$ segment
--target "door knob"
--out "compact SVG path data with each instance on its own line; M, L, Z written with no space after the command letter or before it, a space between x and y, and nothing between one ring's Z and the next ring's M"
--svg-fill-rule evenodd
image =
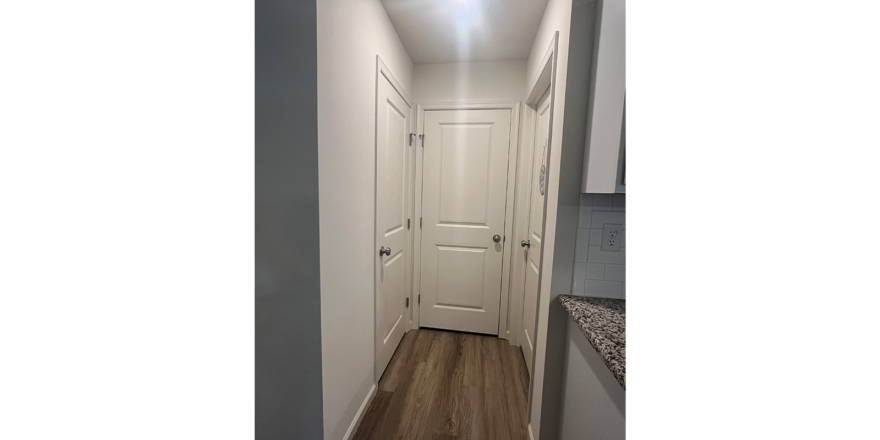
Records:
M501 237L497 234L493 236L493 241L496 242L496 243L501 241Z
M521 246L524 247L530 247L530 241L522 240L521 242Z
M380 249L379 254L379 256L386 255L390 255L391 251L391 248L385 248L383 245Z

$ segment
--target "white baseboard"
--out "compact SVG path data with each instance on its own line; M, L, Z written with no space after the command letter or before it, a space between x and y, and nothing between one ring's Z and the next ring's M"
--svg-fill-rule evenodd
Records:
M532 431L532 426L530 422L528 425L528 435L530 440L534 440L535 438Z
M367 409L372 401L376 393L377 389L377 384L374 383L371 388L369 392L355 416L350 425L346 433L343 438L343 440L349 440L353 436L360 424L365 414Z

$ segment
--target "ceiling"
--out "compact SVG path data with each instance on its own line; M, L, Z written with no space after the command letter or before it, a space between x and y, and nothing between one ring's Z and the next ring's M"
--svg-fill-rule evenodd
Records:
M382 0L385 9L413 63L418 64L523 59L527 58L544 12L547 0Z

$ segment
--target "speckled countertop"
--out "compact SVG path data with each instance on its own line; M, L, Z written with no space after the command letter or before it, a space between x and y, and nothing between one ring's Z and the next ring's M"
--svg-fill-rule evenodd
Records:
M625 338L625 300L565 295L560 295L559 300L563 307L579 327L590 343L598 353L606 365L624 389L626 389L625 368L626 343Z

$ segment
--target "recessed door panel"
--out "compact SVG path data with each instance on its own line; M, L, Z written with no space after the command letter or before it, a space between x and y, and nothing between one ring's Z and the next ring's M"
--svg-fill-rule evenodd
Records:
M491 176L492 129L494 124L476 123L468 124L460 123L441 124L440 155L439 215L438 224L445 225L488 227L488 222L490 189L489 180Z
M405 228L405 217L406 154L408 130L407 125L408 108L405 113L394 105L393 101L389 100L385 104L386 136L386 148L382 150L383 172L377 175L377 179L382 181L381 187L384 191L384 199L387 203L385 209L378 213L383 222L381 228L388 236Z
M384 319L381 323L382 329L381 335L383 342L387 342L389 338L393 337L398 326L402 326L405 316L401 311L400 305L404 304L405 298L405 280L404 273L405 265L402 257L403 253L402 250L395 254L386 258L382 268L382 283L386 288L384 306Z
M487 248L478 248L447 246L438 246L438 257L437 280L438 284L436 288L437 307L465 308L483 310L483 297L482 292L485 287L485 281L484 277L487 253Z

